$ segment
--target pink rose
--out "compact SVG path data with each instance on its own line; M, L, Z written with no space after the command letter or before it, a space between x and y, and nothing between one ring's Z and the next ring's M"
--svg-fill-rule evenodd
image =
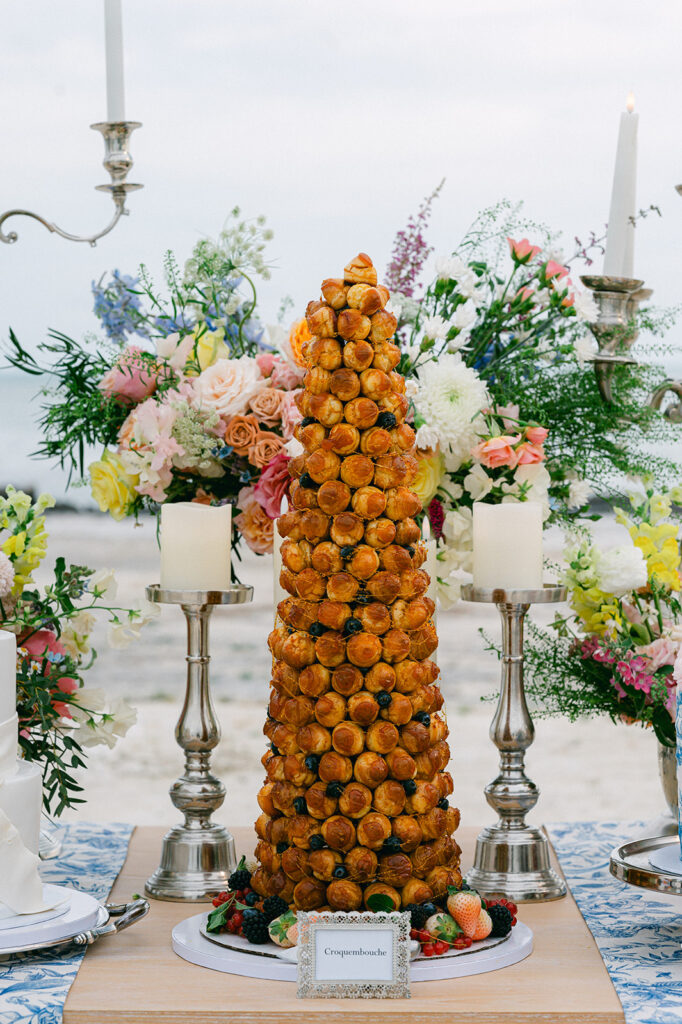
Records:
M528 427L525 431L526 439L535 445L542 445L546 439L549 433L549 430L543 427Z
M302 389L285 392L281 407L281 427L284 438L288 441L292 439L294 435L294 428L303 420L303 415L298 408L296 401L297 397L302 394Z
M528 465L540 463L545 460L545 453L541 446L528 442L524 442L516 449L517 463L520 465Z
M552 260L549 260L544 267L544 276L547 281L551 280L556 277L560 279L567 276L569 272L568 268Z
M253 492L253 496L260 504L271 519L277 519L281 513L282 500L288 492L291 479L288 470L290 459L286 453L280 452L263 470Z
M276 359L275 353L270 352L261 352L256 357L256 361L264 377L268 377L272 372Z
M518 436L502 435L480 443L472 449L471 455L477 459L485 466L489 468L499 468L505 466L515 467L517 463L517 455L512 446L519 440Z
M516 294L516 298L517 298L523 301L533 301L535 294L532 288L525 286L520 288Z
M518 241L511 238L507 238L512 258L518 265L524 265L530 262L537 255L541 252L541 247L532 245L526 237Z
M140 348L136 346L128 346L111 369L107 372L98 385L103 394L123 400L125 404L137 403L141 402L152 394L156 388L158 375L158 368L154 361L146 357Z
M643 655L647 657L651 660L651 673L664 666L671 666L675 664L679 648L679 644L669 638L664 637L660 637L648 645L636 648L638 655Z
M274 363L272 371L272 386L276 388L280 388L286 391L296 388L300 385L305 375L305 369L300 369L281 359L277 359Z

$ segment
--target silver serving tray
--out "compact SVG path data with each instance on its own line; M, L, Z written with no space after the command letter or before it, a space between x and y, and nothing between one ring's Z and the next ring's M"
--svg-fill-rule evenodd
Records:
M663 847L680 842L676 833L674 836L666 835L632 841L614 849L611 854L609 867L611 874L620 880L632 885L670 895L682 896L682 876L653 868L649 862L650 855Z
M149 902L143 899L137 899L127 904L105 904L100 907L95 926L87 931L78 931L54 941L24 944L13 947L3 947L0 956L0 961L12 954L53 950L71 945L85 947L89 946L105 935L116 934L145 917L149 910Z

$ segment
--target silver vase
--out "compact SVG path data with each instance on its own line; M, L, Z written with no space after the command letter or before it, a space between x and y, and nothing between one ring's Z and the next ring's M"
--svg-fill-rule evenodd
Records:
M676 754L676 749L657 742L659 775L668 814L676 823L678 815L678 788Z

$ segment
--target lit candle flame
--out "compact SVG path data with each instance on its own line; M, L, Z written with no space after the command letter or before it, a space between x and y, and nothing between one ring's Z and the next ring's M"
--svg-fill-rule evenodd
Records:
M626 108L629 113L633 113L635 104L634 93L631 91L629 91L626 103Z

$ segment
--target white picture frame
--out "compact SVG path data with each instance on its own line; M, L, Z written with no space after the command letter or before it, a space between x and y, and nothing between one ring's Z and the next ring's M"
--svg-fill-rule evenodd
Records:
M297 916L298 932L298 998L410 998L409 966L410 962L410 914L398 912L299 912Z

